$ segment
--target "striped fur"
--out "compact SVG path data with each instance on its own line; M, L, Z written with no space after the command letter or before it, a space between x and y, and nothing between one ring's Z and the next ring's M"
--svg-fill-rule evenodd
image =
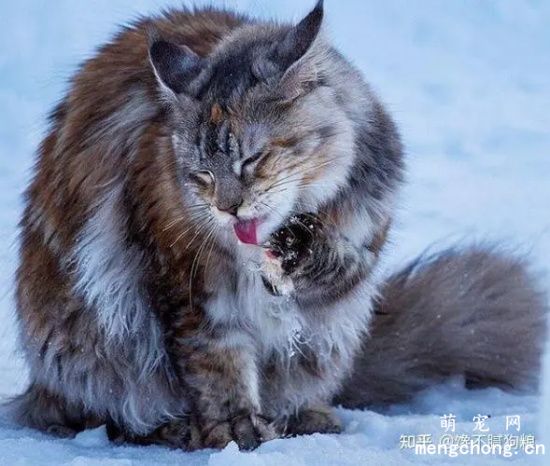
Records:
M245 450L275 436L340 429L328 406L350 372L373 313L373 301L378 293L377 267L393 212L393 199L403 177L402 147L394 124L358 72L319 34L323 13L322 1L297 25L267 23L215 9L169 11L157 17L144 18L122 30L75 74L67 95L51 115L51 130L41 145L22 220L17 305L23 345L30 368L31 386L11 404L19 422L64 436L105 421L112 440L164 444L179 448L222 447L233 439ZM293 219L307 214L318 225L310 240L278 246L278 257L272 254L281 231L303 232ZM236 222L253 221L258 245L241 244L234 233ZM276 293L270 280L290 283L287 294ZM281 258L297 257L290 269Z

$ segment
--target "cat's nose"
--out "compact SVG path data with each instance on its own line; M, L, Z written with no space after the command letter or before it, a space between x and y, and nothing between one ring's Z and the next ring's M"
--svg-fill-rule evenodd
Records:
M219 204L216 206L220 211L225 212L234 216L237 216L238 209L239 209L243 202L242 199L237 202L231 205L226 205L222 204L222 205Z

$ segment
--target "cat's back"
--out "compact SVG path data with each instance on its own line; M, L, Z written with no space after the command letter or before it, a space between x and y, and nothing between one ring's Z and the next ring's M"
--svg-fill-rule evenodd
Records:
M74 76L67 96L62 103L64 121L59 121L59 112L54 115L55 123L78 128L80 134L92 135L95 129L101 137L101 127L111 124L118 119L133 120L139 116L151 118L152 109L139 108L139 104L147 104L158 110L159 97L154 75L149 62L148 50L151 37L160 36L171 42L189 47L200 56L207 56L221 39L248 20L244 17L228 11L207 8L198 10L170 10L158 16L144 17L123 28L90 59L84 62Z

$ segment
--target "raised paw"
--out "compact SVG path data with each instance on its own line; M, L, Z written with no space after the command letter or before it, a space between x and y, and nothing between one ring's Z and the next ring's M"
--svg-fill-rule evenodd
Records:
M337 417L332 412L329 408L320 408L318 409L305 409L287 419L282 430L284 436L309 435L315 433L341 433L342 429L341 423Z
M296 270L303 262L313 254L313 247L314 243L319 237L322 231L322 223L315 214L306 213L291 216L286 224L272 234L266 245L272 255L280 260L282 269L285 273L290 274Z
M240 449L246 451L255 449L262 443L276 437L275 429L263 417L252 415L241 415L230 420L219 423L209 430L203 441L203 447L210 448L223 449L230 441L235 441Z
M324 231L322 222L313 214L305 213L292 216L285 225L273 233L265 245L266 249L266 261L263 268L263 279L265 287L273 294L289 294L293 289L292 277L299 275L301 270L313 259L315 247L322 239Z

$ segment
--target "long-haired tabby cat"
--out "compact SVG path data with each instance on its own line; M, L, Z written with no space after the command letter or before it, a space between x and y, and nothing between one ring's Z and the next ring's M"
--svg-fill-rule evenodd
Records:
M10 404L20 423L65 436L105 422L112 440L163 444L183 448L222 447L232 440L245 450L276 436L338 431L342 428L329 407L336 402L353 408L404 399L428 384L454 373L464 374L468 383L518 387L535 379L545 304L520 261L480 248L445 253L415 263L385 282L378 280L377 265L394 212L394 198L403 177L402 147L395 125L359 73L320 33L324 9L321 2L297 25L271 23L216 9L176 10L128 26L77 71L66 96L51 114L51 129L40 148L34 179L27 191L22 228L17 304L23 346L30 369L30 387Z

